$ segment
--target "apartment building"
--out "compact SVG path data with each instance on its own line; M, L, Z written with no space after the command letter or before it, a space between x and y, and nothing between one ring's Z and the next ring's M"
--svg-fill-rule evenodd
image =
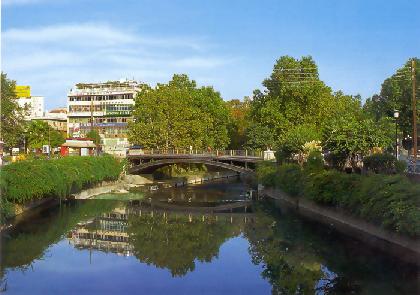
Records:
M121 80L119 81L110 81L102 83L78 83L69 91L67 101L68 105L67 122L68 135L71 137L85 137L90 130L95 130L100 134L102 142L103 150L108 153L119 155L125 154L125 150L129 145L127 138L127 131L128 124L132 119L131 113L134 106L136 93L140 90L140 84L133 80Z

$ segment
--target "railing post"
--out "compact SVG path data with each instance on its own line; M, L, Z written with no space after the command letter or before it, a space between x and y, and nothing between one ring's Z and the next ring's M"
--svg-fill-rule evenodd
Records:
M219 154L219 151L217 149L216 151L216 156L220 155Z
M247 154L247 150L245 150L245 157L247 157L248 153Z

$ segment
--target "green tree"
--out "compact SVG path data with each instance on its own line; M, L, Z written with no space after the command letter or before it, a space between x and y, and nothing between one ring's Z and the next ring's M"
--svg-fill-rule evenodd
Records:
M142 85L141 90L137 95L135 108L133 113L135 121L129 124L129 141L151 148L187 148L191 145L195 148L225 148L229 142L228 131L227 127L229 123L229 112L219 93L211 87L197 87L195 81L191 80L185 75L174 75L171 81L167 84L159 84L154 88L147 85Z
M305 148L305 144L314 141L321 141L321 134L319 130L315 126L308 124L303 124L301 125L297 125L286 131L277 143L276 154L277 159L281 162L289 158L294 154L298 155L299 159L298 160L301 165L303 160L303 155L306 151Z
M245 133L248 126L248 117L249 109L251 101L248 97L245 97L243 101L237 99L233 99L226 102L226 105L229 110L231 119L229 126L229 134L230 142L229 149L242 149L246 142L246 135Z
M392 148L393 140L391 122L386 118L376 122L371 118L367 118L362 114L358 116L352 114L348 114L330 120L328 125L323 130L323 147L330 152L332 157L341 157L342 161L349 160L353 167L355 167L356 156L359 155L363 156L369 154L373 148L378 147L384 149Z
M52 148L53 147L57 147L66 141L65 140L62 134L58 131L53 129L49 126L47 122L36 120L32 120L29 124L26 131L27 139L27 146L32 149L40 148L44 145L50 144Z
M390 77L385 80L382 85L380 95L375 95L371 98L367 100L364 106L365 110L373 116L377 120L384 117L393 117L394 110L398 110L400 114L398 121L398 125L404 136L408 134L412 134L412 120L413 116L412 105L412 91L411 68L411 59L410 59ZM420 58L414 58L416 66L415 72L416 74L416 85L420 85ZM420 121L420 113L417 113L417 120ZM417 100L417 109L419 109L419 104Z
M319 79L317 66L311 57L303 57L299 60L288 56L283 56L276 62L271 76L263 81L263 85L266 89L263 93L259 90L254 91L253 99L250 107L251 131L254 125L259 125L269 129L271 135L274 141L284 137L285 133L296 125L305 124L311 124L317 128L321 128L329 113L333 109L335 101L330 89ZM252 137L260 137L257 132L247 132L249 145L254 145L261 141Z
M15 87L15 81L8 79L6 74L2 72L1 75L1 104L0 102L1 112L0 139L4 141L7 146L11 147L16 145L23 138L24 122L25 109L21 108L18 104L16 100Z
M99 134L96 130L92 130L90 131L86 134L87 139L88 138L93 139L94 143L97 145L101 143L101 138Z

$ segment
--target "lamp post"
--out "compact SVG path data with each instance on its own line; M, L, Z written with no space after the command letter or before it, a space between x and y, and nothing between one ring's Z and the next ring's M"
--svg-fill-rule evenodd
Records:
M399 112L398 110L394 110L395 126L395 156L398 161L398 123L397 121L399 116Z

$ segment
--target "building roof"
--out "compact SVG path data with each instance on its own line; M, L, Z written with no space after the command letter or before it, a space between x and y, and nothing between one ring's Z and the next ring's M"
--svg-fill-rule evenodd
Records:
M65 113L66 115L67 111L67 108L55 108L57 109L53 109L48 112L50 113Z
M68 141L61 145L65 147L80 148L96 148L96 146L93 142L89 141Z

